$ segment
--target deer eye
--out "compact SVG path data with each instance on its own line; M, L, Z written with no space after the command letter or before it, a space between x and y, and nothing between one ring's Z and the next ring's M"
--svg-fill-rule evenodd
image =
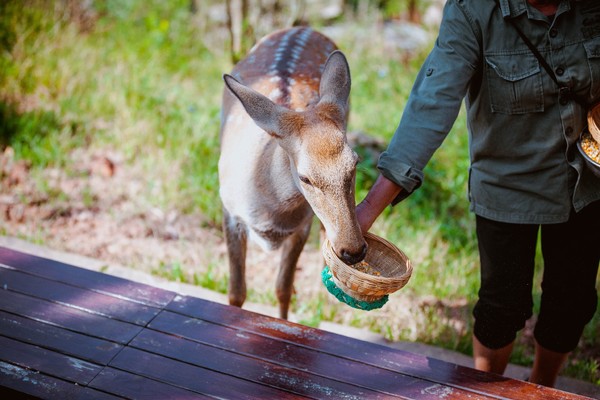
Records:
M310 179L305 176L299 175L299 180L305 184L308 185L312 186Z

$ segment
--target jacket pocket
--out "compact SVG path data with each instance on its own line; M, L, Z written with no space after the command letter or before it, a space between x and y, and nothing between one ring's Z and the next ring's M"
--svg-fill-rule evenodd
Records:
M585 42L583 44L587 55L587 59L590 70L591 82L591 90L590 94L593 99L598 99L600 96L600 37L596 37Z
M489 89L490 101L492 112L507 114L523 114L544 111L544 102L543 87L540 64L533 54L497 54L485 56L487 81Z

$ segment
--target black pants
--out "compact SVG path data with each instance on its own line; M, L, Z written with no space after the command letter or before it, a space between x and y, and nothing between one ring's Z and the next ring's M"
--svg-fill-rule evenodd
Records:
M600 258L600 201L596 201L578 213L573 212L567 223L541 225L541 242L544 265L540 311L534 332L535 339L543 348L562 353L570 352L576 347L585 326L594 315L598 302L596 283ZM517 332L523 328L527 319L532 316L532 287L537 240L540 225L501 223L477 216L476 223L481 265L481 284L478 301L473 312L475 318L474 335L486 348L497 349L503 347L514 341Z

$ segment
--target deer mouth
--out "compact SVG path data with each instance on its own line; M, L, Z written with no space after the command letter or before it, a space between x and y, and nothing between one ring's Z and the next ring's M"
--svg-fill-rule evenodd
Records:
M349 265L353 265L358 263L364 259L366 255L367 251L367 246L365 242L359 252L350 252L345 249L342 250L338 256L345 264Z

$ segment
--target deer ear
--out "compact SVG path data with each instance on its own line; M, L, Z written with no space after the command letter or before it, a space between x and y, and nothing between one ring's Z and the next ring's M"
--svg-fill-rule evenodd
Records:
M248 114L254 121L257 125L268 133L275 136L281 136L280 132L279 123L280 119L284 112L284 108L274 103L265 96L254 90L242 84L230 75L224 73L223 78L226 86L240 101Z
M337 104L346 114L348 110L348 102L351 86L350 70L345 56L341 51L337 50L330 54L326 62L320 83L320 102Z

